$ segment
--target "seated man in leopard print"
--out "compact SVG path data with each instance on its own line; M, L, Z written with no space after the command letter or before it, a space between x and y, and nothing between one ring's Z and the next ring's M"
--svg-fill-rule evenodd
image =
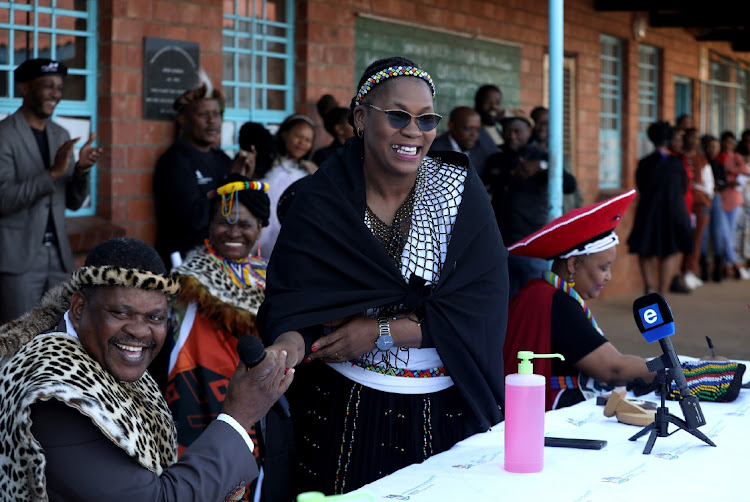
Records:
M222 413L177 461L175 426L166 403L146 368L165 342L168 298L179 293L179 283L167 277L163 262L151 247L136 239L122 238L107 241L95 247L72 279L46 294L37 308L24 317L0 327L0 465L0 501L9 500L220 500L240 497L244 486L258 475L247 430L264 415L292 381L293 371L285 372L285 353L273 352L251 370L241 362L231 379Z

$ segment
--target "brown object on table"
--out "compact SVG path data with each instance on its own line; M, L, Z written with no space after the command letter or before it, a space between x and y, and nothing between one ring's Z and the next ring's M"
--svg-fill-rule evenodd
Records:
M656 410L649 409L645 409L641 406L625 399L626 392L626 388L618 388L613 390L605 406L604 415L608 417L616 416L617 420L622 423L639 426L644 426L648 425L654 421Z
M615 415L618 404L624 399L626 392L627 392L625 388L617 388L612 391L604 409L604 415L607 417L611 417Z

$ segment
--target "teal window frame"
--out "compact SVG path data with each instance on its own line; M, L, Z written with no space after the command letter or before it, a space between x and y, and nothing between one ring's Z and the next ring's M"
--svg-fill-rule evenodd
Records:
M677 118L683 115L693 115L692 104L692 100L693 84L691 79L687 77L676 76L674 77L675 99L675 123Z
M48 0L49 5L40 5L39 0L32 0L28 3L10 2L0 1L0 10L9 10L8 23L0 23L0 30L8 30L7 58L0 59L0 71L7 71L8 96L0 96L0 115L10 115L19 109L22 103L22 98L14 96L15 84L13 71L22 61L16 61L14 45L14 34L19 31L28 33L33 39L33 49L32 58L45 57L56 59L57 55L56 39L59 34L86 38L86 61L85 68L69 68L68 75L80 75L85 77L85 100L62 99L58 104L52 119L66 117L89 120L91 132L96 132L97 120L97 75L98 43L97 30L98 8L96 0L86 0L86 11L57 8L57 0ZM78 211L66 211L66 216L72 217L93 215L96 211L97 181L97 165L91 170L90 191L90 200ZM66 16L86 20L86 30L72 30L55 28L57 16ZM26 12L32 15L32 25L13 23L15 12ZM38 43L40 33L50 35L50 50L40 55ZM39 15L51 15L51 27L40 26ZM75 147L76 153L88 139L82 137Z
M237 15L239 0L233 0L231 13L224 12L223 47L224 66L231 60L232 71L230 76L224 75L222 85L227 98L223 117L222 140L222 148L231 155L239 150L238 138L240 126L249 121L261 123L273 132L282 121L294 111L294 37L295 9L294 0L284 0L287 18L284 22L267 20L268 1L264 0L255 0L251 2L254 12L259 4L262 17L250 17ZM270 59L279 59L284 62L285 82L281 84L277 83L269 83L268 63ZM284 95L284 109L268 109L268 91L281 91ZM242 60L249 61L251 81L240 80L240 68ZM240 106L239 89L250 90L250 106ZM281 52L271 50L269 46L283 44L285 50ZM268 33L282 31L285 36Z
M599 90L600 90L599 163L599 188L604 189L614 189L622 187L622 82L623 77L622 64L623 45L621 39L601 33L600 37L601 51L600 55L601 65Z

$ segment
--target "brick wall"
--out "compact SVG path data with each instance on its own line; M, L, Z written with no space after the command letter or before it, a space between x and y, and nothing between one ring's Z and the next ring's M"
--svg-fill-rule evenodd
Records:
M171 122L142 119L143 55L143 37L183 40L199 43L201 66L215 83L220 83L222 68L222 16L223 2L219 0L195 1L153 0L109 0L99 2L99 61L98 113L99 144L105 149L105 154L99 165L97 216L124 230L125 234L151 243L155 241L156 229L152 191L153 169L160 154L174 141L175 129ZM87 241L101 240L101 232L89 232Z

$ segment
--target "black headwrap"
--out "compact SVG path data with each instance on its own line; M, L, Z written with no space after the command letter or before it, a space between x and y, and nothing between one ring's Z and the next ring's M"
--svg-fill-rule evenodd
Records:
M476 420L478 431L485 430L502 420L500 408L504 396L502 350L506 329L508 298L507 256L485 189L473 169L468 170L462 199L439 282L433 287L425 287L423 280L413 275L408 283L364 222L366 202L360 145L352 137L296 193L287 212L268 268L266 298L259 311L258 325L266 343L271 344L281 333L320 325L325 322L363 313L369 308L402 303L409 309L423 308L424 314L422 347L435 347ZM448 153L440 159L455 164L466 164L466 156Z

